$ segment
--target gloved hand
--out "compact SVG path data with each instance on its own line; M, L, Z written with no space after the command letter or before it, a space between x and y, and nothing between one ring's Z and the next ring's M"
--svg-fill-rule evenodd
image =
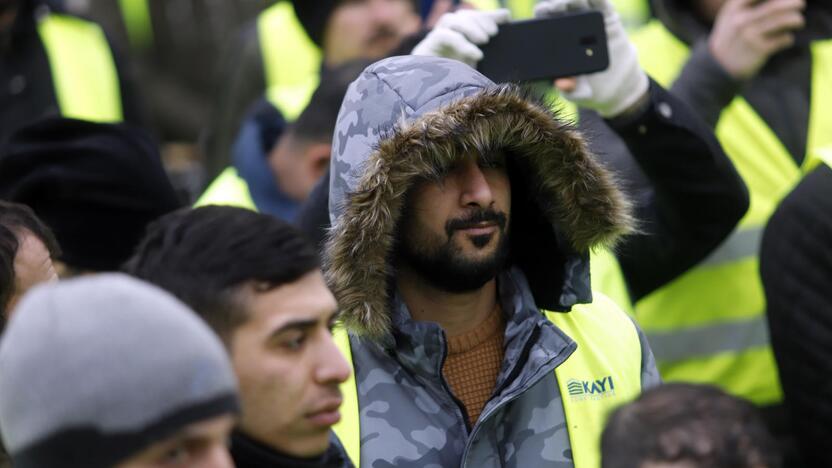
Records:
M566 12L574 12L590 10L598 10L603 13L610 61L609 69L600 72L578 76L575 88L571 91L560 91L564 97L580 106L595 110L604 118L615 117L627 110L642 98L647 92L649 84L647 76L639 64L635 47L628 39L618 14L608 0L544 0L536 5L534 11L535 18L547 17Z
M442 15L435 26L419 44L412 51L412 55L435 56L459 60L473 67L483 58L483 52L476 46L487 43L498 31L498 25L508 22L511 18L510 12L506 9L483 11L465 9Z

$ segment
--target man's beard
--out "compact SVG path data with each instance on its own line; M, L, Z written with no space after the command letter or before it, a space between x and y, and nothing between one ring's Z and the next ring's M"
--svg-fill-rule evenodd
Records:
M507 222L505 215L491 210L479 210L471 215L449 221L446 225L446 239L444 243L439 236L428 233L415 238L402 239L398 249L398 260L408 266L428 283L440 290L453 293L463 293L477 290L496 277L506 264L509 254ZM499 236L499 241L492 254L484 258L474 259L465 258L463 251L452 239L455 231L483 222L493 221L499 227L495 233L482 236L471 237L471 244L480 249L488 245L493 236Z

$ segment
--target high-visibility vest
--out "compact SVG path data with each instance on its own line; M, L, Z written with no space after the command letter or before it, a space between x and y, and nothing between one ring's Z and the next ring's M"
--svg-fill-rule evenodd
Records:
M61 116L97 122L117 122L123 120L122 107L119 78L111 50L103 32L97 24L76 17L50 12L38 19L37 28L49 62L52 80Z
M620 16L625 27L629 30L634 29L645 24L650 19L650 10L648 0L612 0L612 4ZM472 4L476 9L489 10L503 7L511 10L513 20L527 19L533 17L533 9L538 0L469 0L466 2Z
M132 49L137 50L145 50L153 44L154 34L148 0L119 0L119 5L127 34L128 40Z
M214 180L196 202L194 206L196 207L208 205L226 205L249 209L254 211L258 211L250 193L249 187L245 180L240 177L234 167L228 167Z
M744 98L738 96L723 110L715 133L749 189L750 208L735 230L707 258L673 281L638 301L634 306L635 317L647 336L656 357L659 370L665 380L711 383L760 405L774 404L782 401L782 392L770 344L765 316L765 300L758 269L758 255L761 236L767 221L781 200L813 165L812 152L832 143L832 119L825 105L832 105L832 40L813 42L811 49L813 68L807 154L802 166L798 167L782 143ZM659 21L654 21L631 37L639 49L642 66L658 82L667 87L674 81L689 56L689 48L675 37ZM593 265L593 276L619 275L613 256L607 256L605 261Z
M642 352L637 330L631 319L603 294L595 294L593 303L574 306L570 313L543 312L548 319L577 343L577 350L554 370L562 399L575 468L600 468L600 437L609 413L618 406L635 398L641 393ZM341 386L343 401L341 408L342 420L333 428L355 466L360 466L360 408L355 380L353 376ZM603 398L592 397L584 392L584 382L595 382L606 378L611 391ZM348 335L342 328L335 331L335 342L348 361L352 365L352 354Z
M283 0L277 3L262 12L257 21L258 37L264 64L267 97L288 121L295 120L305 108L319 83L322 55L319 49L308 36L296 16L291 2Z

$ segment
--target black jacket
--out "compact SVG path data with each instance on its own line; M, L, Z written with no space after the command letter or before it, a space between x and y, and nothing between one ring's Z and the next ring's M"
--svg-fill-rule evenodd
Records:
M832 466L832 455L826 446L832 437L832 332L832 169L823 165L804 178L800 184L786 197L771 218L764 233L760 256L760 266L768 307L767 311L773 349L780 373L787 408L791 415L794 436L802 451L806 467Z
M47 116L55 116L60 113L51 76L50 66L44 46L37 31L36 14L38 8L46 6L56 10L56 3L43 0L23 0L10 30L4 33L0 31L0 144L6 141L14 131L26 124ZM117 52L113 51L114 58L119 80L123 115L125 121L141 126L144 121L138 100L124 63Z
M634 301L670 281L706 256L734 227L748 208L748 196L744 185L709 128L682 103L655 83L651 83L648 102L641 111L627 119L606 123L597 118L592 126L582 124L592 147L622 179L626 191L634 198L641 233L625 238L616 251ZM325 176L312 193L299 214L296 224L320 246L329 225L328 208L329 176Z
M353 466L336 437L332 436L332 441L327 451L319 457L309 458L297 458L277 452L273 449L259 442L254 440L236 430L232 435L231 444L231 455L237 468L352 468Z

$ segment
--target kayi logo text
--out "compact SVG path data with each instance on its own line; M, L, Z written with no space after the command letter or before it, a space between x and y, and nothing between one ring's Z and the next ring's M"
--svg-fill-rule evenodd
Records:
M615 387L612 376L607 376L600 379L585 381L587 380L570 379L566 382L569 395L572 400L580 400L591 399L596 400L610 397L615 395Z

